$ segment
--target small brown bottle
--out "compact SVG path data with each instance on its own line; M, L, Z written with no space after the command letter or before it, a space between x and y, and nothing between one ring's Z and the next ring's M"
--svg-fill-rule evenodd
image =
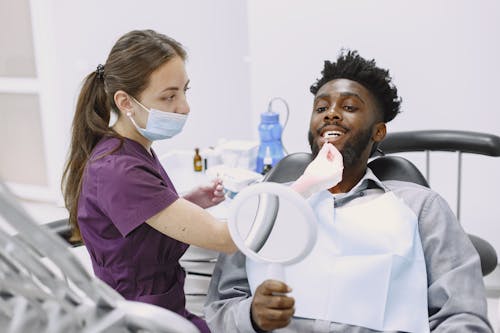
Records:
M199 153L199 148L195 148L195 153L193 161L194 169L195 172L201 172L202 170L202 159Z

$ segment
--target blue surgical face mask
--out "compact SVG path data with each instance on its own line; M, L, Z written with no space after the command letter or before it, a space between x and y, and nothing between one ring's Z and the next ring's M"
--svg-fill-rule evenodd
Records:
M140 128L129 113L127 114L130 119L140 134L150 141L162 140L170 138L180 133L187 119L187 114L182 114L170 112L166 112L155 109L148 109L134 98L132 97L141 107L149 113L147 121L146 128Z

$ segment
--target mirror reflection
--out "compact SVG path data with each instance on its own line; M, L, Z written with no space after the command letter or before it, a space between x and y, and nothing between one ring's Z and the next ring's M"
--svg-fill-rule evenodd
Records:
M284 185L273 183L260 183L252 186L239 193L231 205L230 229L235 242L243 253L259 261L281 263L290 263L298 261L309 252L316 239L316 232L315 217L308 203L299 195Z

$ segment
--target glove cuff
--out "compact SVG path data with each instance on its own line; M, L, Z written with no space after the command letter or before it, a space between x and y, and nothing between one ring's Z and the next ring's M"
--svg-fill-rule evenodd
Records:
M290 187L295 191L305 198L309 198L314 192L312 188L313 183L310 178L303 175L301 175Z

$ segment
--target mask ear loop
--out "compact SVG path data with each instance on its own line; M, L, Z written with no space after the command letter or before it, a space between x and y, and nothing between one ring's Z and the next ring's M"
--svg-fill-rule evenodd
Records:
M134 101L146 111L149 113L152 112L135 98L136 97L131 96L130 96Z
M142 128L139 126L138 125L132 117L132 114L129 110L126 114L129 118L133 124L137 129L141 129L143 130L146 128ZM147 108L134 97L130 95L131 98L140 106L149 113L152 112Z

